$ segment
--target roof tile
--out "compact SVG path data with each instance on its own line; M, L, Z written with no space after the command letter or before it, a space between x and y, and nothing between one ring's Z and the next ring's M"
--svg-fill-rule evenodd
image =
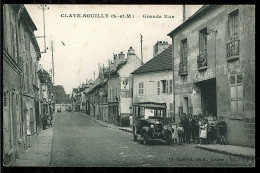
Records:
M145 73L149 72L164 71L168 70L172 70L172 46L170 45L169 47L159 54L150 60L133 72L131 73L134 74Z

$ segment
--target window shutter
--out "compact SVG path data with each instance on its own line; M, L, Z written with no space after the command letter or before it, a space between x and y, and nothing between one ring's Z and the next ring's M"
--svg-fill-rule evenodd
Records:
M238 105L237 109L238 107L237 112L241 113L242 111L243 113L243 88L242 83L241 85L237 85L237 107Z
M230 93L231 93L230 97L231 101L231 113L236 113L237 112L236 97L236 86L231 86L230 89Z
M3 91L3 100L4 106L7 106L7 95L6 91Z
M171 94L173 91L173 80L170 80L170 86L169 84L170 87L169 89Z
M160 94L160 81L158 81L157 86L157 94Z
M166 92L168 95L169 91L169 82L170 81L166 80Z

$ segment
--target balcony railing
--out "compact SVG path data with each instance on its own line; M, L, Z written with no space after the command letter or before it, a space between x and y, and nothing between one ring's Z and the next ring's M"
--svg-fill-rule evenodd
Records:
M187 66L187 61L181 61L179 65L179 74L180 76L184 76L188 75Z
M200 54L197 58L197 66L199 71L206 70L207 68L207 54Z
M234 40L226 44L227 57L227 61L231 61L235 60L239 58L239 46L240 40Z

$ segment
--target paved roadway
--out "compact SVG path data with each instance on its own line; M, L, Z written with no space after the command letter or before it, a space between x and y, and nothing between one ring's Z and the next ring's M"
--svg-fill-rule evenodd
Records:
M125 166L130 167L134 166L143 167L185 167L190 166L195 167L206 166L215 167L252 166L254 163L250 160L244 159L237 157L216 153L195 148L195 144L189 144L169 146L161 142L153 145L145 146L138 142L133 141L132 134L127 132L122 131L101 126L95 122L83 116L80 113L67 112L56 114L55 120L51 161L51 166L58 167L115 167Z

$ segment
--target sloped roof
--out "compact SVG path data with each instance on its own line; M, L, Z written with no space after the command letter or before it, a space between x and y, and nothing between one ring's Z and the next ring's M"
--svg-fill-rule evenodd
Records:
M206 14L204 13L206 13L211 10L215 8L222 6L220 5L203 5L201 8L185 21L180 25L168 34L166 35L172 37L177 33L186 27L194 21L200 18Z
M168 70L172 70L172 46L170 45L169 47L159 54L150 60L133 72L131 73L134 74L145 73L149 72L164 71Z

